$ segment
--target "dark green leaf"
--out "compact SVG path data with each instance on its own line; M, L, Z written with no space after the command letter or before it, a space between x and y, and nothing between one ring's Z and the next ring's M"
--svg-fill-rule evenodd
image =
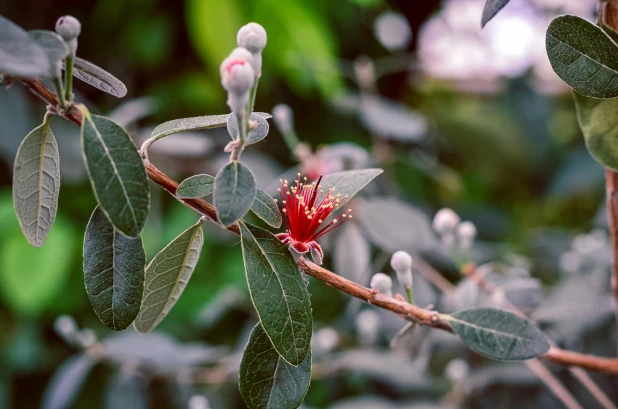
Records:
M490 308L474 308L457 312L447 317L450 325L456 333L467 346L479 354L495 360L508 361L524 360L536 357L548 351L550 346L546 337L539 329L526 319L507 311Z
M261 115L257 113L253 113L250 119L254 122L254 126L248 133L245 142L246 145L253 144L260 141L266 137L269 131L269 125L265 118ZM227 128L228 132L233 139L238 139L238 128L237 119L235 115L229 115L227 122Z
M254 328L244 352L239 373L239 387L242 398L250 409L294 409L299 407L305 396L309 387L311 374L311 350L300 365L294 366L285 361L273 347L270 340L259 323Z
M546 46L549 59L554 70L562 80L575 90L586 96L597 98L611 98L618 97L618 45L599 27L582 18L571 15L564 15L554 19L547 30L546 41Z
M371 169L353 170L338 172L326 175L322 179L321 183L322 189L326 192L331 188L335 188L333 195L340 194L341 201L337 208L340 207L346 203L356 194L377 176L381 174L384 170L375 168Z
M486 0L482 15L482 19L481 26L484 27L492 19L496 16L498 12L508 4L510 0Z
M255 179L250 169L238 161L233 161L222 168L216 176L214 196L214 203L217 210L217 215L219 220L224 226L228 226L245 216L253 204L257 189Z
M49 70L49 62L46 54L42 47L33 39L29 36L27 32L20 27L4 17L0 16L0 73L6 73L10 75L25 77L36 77L48 74Z
M127 93L127 88L122 82L110 73L90 62L82 59L78 57L74 57L74 62L73 75L82 81L100 90L119 98L124 97Z
M148 216L150 201L150 194L148 182L144 166L135 146L126 131L112 120L101 116L91 115L84 109L84 120L82 125L81 138L86 166L94 192L102 209L107 215L114 226L124 234L130 237L137 237L143 229Z
M141 237L131 238L125 236L116 230L98 206L94 211L87 226L84 241L83 256L85 287L91 304L98 318L111 329L117 331L124 330L133 322L139 312L141 303L144 284L144 271L146 259Z
M278 207L273 198L263 190L258 188L254 202L251 209L258 217L274 228L279 228L282 223L282 218Z
M264 329L278 353L288 362L296 366L301 364L309 351L312 329L311 305L308 290L294 259L287 248L271 233L263 229L244 223L240 223L242 250L248 284L252 300Z
M602 165L612 169L618 171L618 117L616 114L618 111L618 99L601 100L584 96L574 91L573 94L576 104L576 109L578 122L585 139L586 146L591 156Z
M54 32L46 30L34 30L29 32L29 34L44 50L48 59L50 68L49 75L52 78L59 78L60 76L62 60L67 57L70 51L67 45L61 37Z
M30 132L22 142L16 155L13 180L13 201L17 216L22 230L29 243L38 248L42 246L54 223L56 217L60 184L60 174L59 153L56 140L49 126L49 122L47 121Z
M205 174L198 174L190 177L181 182L176 191L176 195L181 198L195 198L204 197L213 192L215 184L215 177Z
M146 268L144 292L141 310L134 323L136 329L141 332L146 333L154 329L165 317L178 300L187 284L193 272L199 258L204 239L200 221L182 233L157 254Z

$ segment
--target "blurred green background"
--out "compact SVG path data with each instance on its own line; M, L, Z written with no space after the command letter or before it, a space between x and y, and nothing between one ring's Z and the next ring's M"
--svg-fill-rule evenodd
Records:
M367 285L371 272L386 271L391 250L408 245L397 241L400 229L423 243L436 243L405 212L419 210L424 227L436 210L447 205L478 226L480 240L474 251L477 263L501 259L523 269L544 286L534 290L552 298L536 312L548 330L565 346L587 352L614 354L615 347L607 271L609 252L594 253L598 264L591 274L570 239L600 227L595 236L606 245L603 170L586 153L569 92L548 67L544 50L544 32L551 18L567 11L591 18L596 2L575 0L515 0L481 33L480 26L481 0L342 0L338 1L274 0L2 0L0 13L26 29L53 29L57 17L70 13L83 23L77 54L110 71L128 86L128 95L121 101L75 80L76 96L94 112L108 115L127 126L138 145L156 125L170 119L228 112L219 76L219 64L235 46L236 30L249 21L260 22L269 34L255 110L270 112L278 102L293 108L297 134L317 151L328 170L373 165L385 168L385 175L369 190L368 197L394 196L407 207L399 219L384 209L367 207L358 217L374 220L395 237L391 242L374 238L370 222L360 224L361 246L340 244L342 233L323 243L328 255L326 266L349 266L347 255L362 251L372 262L356 280ZM17 84L0 91L0 408L95 408L188 407L191 395L206 395L213 409L244 407L236 389L234 369L255 317L248 296L238 238L207 225L204 249L190 284L156 335L145 340L128 333L118 338L97 321L85 294L81 264L83 232L95 202L80 156L78 130L56 117L51 122L61 149L62 179L58 219L44 247L37 251L22 237L11 203L12 160L22 138L41 121L45 106ZM307 407L434 408L451 407L448 398L462 379L448 374L447 364L458 356L468 358L467 370L479 374L460 407L514 407L513 397L520 399L519 407L562 407L523 366L490 365L435 335L423 367L413 351L389 356L386 339L404 324L392 316L381 330L357 319L360 305L320 283L310 283L318 332L315 375L306 402ZM153 161L178 180L200 172L216 173L227 136L218 132L175 135L153 147ZM153 184L153 208L144 237L149 258L198 218ZM264 188L297 163L273 124L269 137L245 155ZM102 344L116 342L114 351L127 352L91 367L97 351L81 356L85 340L72 342L68 315L81 327L92 329ZM412 249L434 263L454 283L459 278L444 254L422 245ZM585 303L598 318L597 325L568 326L563 317ZM558 373L591 409L596 403L560 369ZM597 378L606 391L616 390L615 379ZM580 280L594 289L588 298L578 298L584 291ZM363 360L344 354L361 349ZM204 402L191 400L194 409Z

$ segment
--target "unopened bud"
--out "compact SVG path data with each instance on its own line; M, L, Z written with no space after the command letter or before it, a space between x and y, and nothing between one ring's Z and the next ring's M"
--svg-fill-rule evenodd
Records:
M460 222L460 218L452 209L448 208L443 208L437 212L433 220L433 228L438 234L442 235L452 233Z
M74 55L77 49L77 38L81 32L81 23L75 17L67 15L67 16L60 17L57 21L55 29L58 34L63 38L69 47L72 55Z
M240 112L244 109L248 102L249 92L255 81L255 72L251 64L253 58L250 52L243 48L236 48L222 63L220 67L221 78L223 87L228 91L228 104L233 112Z
M189 400L188 404L188 408L191 409L208 409L210 408L208 399L205 396L201 395L193 395Z
M243 47L248 50L253 54L253 58L252 65L256 75L260 75L262 63L262 51L265 47L267 42L267 35L265 29L260 24L252 22L244 26L238 31L237 38L237 43L239 47Z
M460 382L468 375L469 371L469 367L468 363L464 360L460 358L455 358L450 361L447 365L445 369L445 373L446 377L450 382L455 384Z
M74 318L68 315L61 315L55 320L54 324L54 328L58 335L64 339L68 341L72 340L77 332L78 332L78 328Z
M473 223L469 221L464 221L457 226L456 234L459 241L459 245L461 249L465 250L469 250L471 248L477 233L477 229Z
M389 297L393 297L392 290L392 281L391 277L383 273L376 273L372 278L370 284L371 288L378 291L379 293Z
M279 131L283 134L287 134L293 131L294 126L293 115L293 111L288 105L284 104L277 104L272 110L273 119L275 124Z
M412 269L413 260L411 256L404 251L398 251L393 254L391 261L391 266L397 274L397 278L402 286L407 289L411 289L413 284Z

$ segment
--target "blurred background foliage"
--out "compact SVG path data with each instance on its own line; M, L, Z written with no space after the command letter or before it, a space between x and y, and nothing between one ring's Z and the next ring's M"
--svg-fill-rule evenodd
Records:
M586 153L568 90L552 72L544 50L544 32L551 18L566 11L592 19L595 0L515 0L481 32L482 0L342 0L338 1L272 0L2 0L0 13L27 29L52 29L58 16L70 13L83 22L78 54L112 72L126 84L130 93L121 101L76 82L76 96L94 112L107 114L129 128L138 145L158 123L175 118L227 112L218 65L235 45L235 32L246 22L257 21L267 29L268 39L256 110L270 112L278 102L293 107L298 136L315 148L326 169L378 165L387 171L367 198L353 202L358 219L325 241L328 266L366 286L371 273L388 270L389 253L402 247L422 254L456 284L459 278L428 228L430 215L446 205L477 225L480 241L474 251L478 263L501 259L511 265L509 272L495 273L499 283L523 275L528 281L511 285L512 294L564 347L611 356L616 351L608 279L609 252L605 223L603 171ZM247 293L238 238L206 225L204 249L190 285L156 334L140 338L131 331L113 335L99 323L86 300L81 262L83 232L95 202L85 175L76 127L55 118L51 122L61 150L62 184L57 222L42 250L32 249L21 234L10 196L13 159L20 141L40 120L46 107L16 84L0 93L0 407L91 408L191 407L244 408L237 391L234 371L255 318ZM403 351L389 352L388 342L404 322L365 306L313 281L310 287L315 310L314 377L305 404L307 408L411 408L482 407L562 407L522 364L490 364L438 331L416 334ZM222 132L178 134L154 145L153 161L178 180L199 172L214 173L226 157L219 155L228 137ZM153 208L144 239L150 257L197 219L195 214L153 187ZM268 139L245 154L263 188L297 163L274 126ZM428 282L416 281L419 303L445 303ZM465 281L459 281L457 307L483 302ZM589 409L597 403L561 369L553 368ZM604 389L618 398L615 379L594 375ZM72 316L83 330L77 330L67 316Z

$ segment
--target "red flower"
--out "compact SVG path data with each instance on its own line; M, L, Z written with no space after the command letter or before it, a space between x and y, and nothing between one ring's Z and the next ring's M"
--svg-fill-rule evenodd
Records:
M307 177L303 178L302 183L299 172L295 185L290 187L287 180L280 180L283 186L279 189L282 206L281 212L286 224L286 232L276 235L284 244L288 244L299 253L303 254L311 250L321 259L323 255L321 247L316 240L320 237L330 232L353 217L345 213L323 225L325 221L347 196L340 198L339 194L333 196L334 188L330 188L324 197L320 200L324 192L320 188L321 177L315 182L307 184ZM345 220L339 223L341 219Z

